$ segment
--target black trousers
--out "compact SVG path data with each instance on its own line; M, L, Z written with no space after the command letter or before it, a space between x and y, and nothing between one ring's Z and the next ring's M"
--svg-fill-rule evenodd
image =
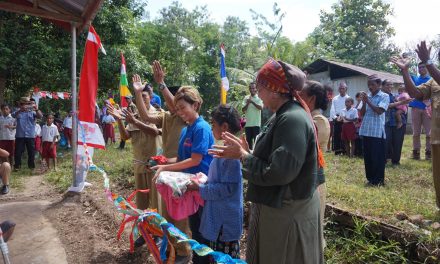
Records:
M28 166L31 170L35 168L35 139L33 138L16 138L15 143L15 161L14 168L18 169L19 168L21 167L21 161L22 155L25 149L26 148L28 156Z
M335 152L335 154L340 154L345 152L344 149L344 145L342 139L341 140L342 128L343 122L335 121L332 123L334 124L333 135L333 149Z
M245 127L245 129L246 139L248 143L250 148L253 149L253 148L255 141L256 136L260 133L260 127L258 126L254 126L256 127Z
M379 185L384 184L385 165L386 157L386 140L382 138L368 137L363 136L364 160L366 176L368 182L374 185Z
M126 141L121 139L120 141L119 148L120 149L124 149L125 147L125 145Z
M385 128L386 132L386 159L391 159L393 165L394 164L400 164L401 153L406 129L406 125L404 125L400 128L398 130L396 126L387 126L386 124Z
M355 141L355 151L354 155L358 157L363 157L363 151L362 136L361 138L358 134L357 137Z

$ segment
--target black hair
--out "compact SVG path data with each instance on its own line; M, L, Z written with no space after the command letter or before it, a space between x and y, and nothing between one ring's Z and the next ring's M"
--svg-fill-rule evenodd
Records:
M392 85L392 81L388 79L384 79L382 82L382 85L386 85L387 83L391 83Z
M248 85L249 89L252 85L256 85L256 82L253 82L249 83L249 87Z
M169 86L167 87L169 91L170 91L173 96L175 96L177 92L181 86Z
M332 87L328 84L325 84L324 87L325 91L328 92L332 92L333 93L334 92Z
M307 94L309 96L314 96L316 97L315 104L315 108L320 109L323 111L327 110L328 106L328 101L327 92L323 85L316 81L307 80L309 81L306 81L303 89Z
M352 104L354 104L354 99L351 97L349 97L344 100L346 101L351 101Z
M232 106L228 104L220 104L212 110L211 114L211 118L217 123L221 125L226 122L227 123L229 127L229 131L233 134L235 134L241 130L240 120L240 116L237 110Z
M142 91L145 92L152 92L153 90L152 85L150 83L146 83Z
M355 99L356 98L361 96L361 92L357 92L355 95Z
M7 104L2 104L0 108L2 110L6 107L10 108L11 107Z

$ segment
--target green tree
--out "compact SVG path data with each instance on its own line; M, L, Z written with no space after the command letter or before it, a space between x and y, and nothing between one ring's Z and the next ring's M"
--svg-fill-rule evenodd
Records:
M321 23L309 37L312 41L318 53L324 55L345 61L345 62L363 66L380 70L389 70L390 66L388 63L389 57L394 54L398 53L398 48L392 43L389 40L395 33L388 20L393 13L391 5L381 0L341 0L333 5L331 12L321 11L320 16Z
M0 101L6 100L12 102L22 96L28 95L29 91L34 85L51 91L64 90L69 87L69 57L69 47L70 45L68 33L57 27L38 18L10 13L0 11Z

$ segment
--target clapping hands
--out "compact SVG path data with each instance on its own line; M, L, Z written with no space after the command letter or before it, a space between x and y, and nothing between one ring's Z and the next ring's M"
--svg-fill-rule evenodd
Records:
M124 115L121 110L119 110L115 108L110 104L106 104L107 108L107 112L111 115L117 120L121 120L123 119L123 115Z

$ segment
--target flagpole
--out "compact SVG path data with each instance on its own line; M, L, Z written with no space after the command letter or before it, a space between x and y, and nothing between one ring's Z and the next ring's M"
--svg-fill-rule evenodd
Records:
M77 188L76 175L76 165L77 143L78 124L77 111L77 93L76 70L76 27L75 23L71 23L71 36L72 40L71 47L71 93L73 118L72 119L72 137L71 141L72 151L72 186Z

